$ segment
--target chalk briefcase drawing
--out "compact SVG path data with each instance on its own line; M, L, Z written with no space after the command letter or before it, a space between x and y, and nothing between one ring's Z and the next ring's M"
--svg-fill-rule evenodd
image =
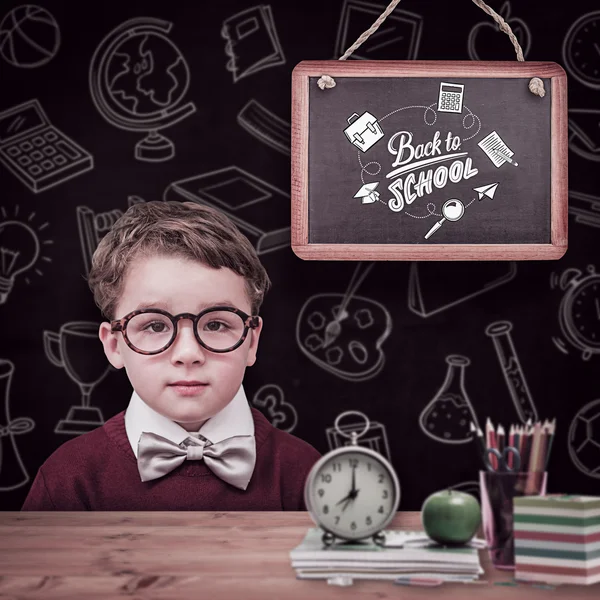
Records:
M353 113L347 120L350 125L343 131L350 142L364 152L365 152L384 136L384 133L376 118L370 113L365 111L360 117L357 113Z

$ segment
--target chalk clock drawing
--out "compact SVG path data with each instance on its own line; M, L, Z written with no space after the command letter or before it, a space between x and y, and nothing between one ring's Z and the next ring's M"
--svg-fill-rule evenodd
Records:
M568 445L570 457L579 471L590 477L600 479L600 398L585 405L575 416L569 428Z
M519 167L513 151L497 130L492 131L477 143L479 151L470 157L470 146L465 143L479 136L482 126L481 120L465 103L466 85L455 81L441 81L437 90L437 101L429 105L410 105L397 108L382 116L369 109L361 108L347 117L342 131L349 143L356 149L360 180L353 198L359 198L363 205L386 206L393 212L416 219L426 219L432 216L442 218L422 232L426 241L446 222L455 222L464 217L477 197L462 198L446 193L438 208L434 202L428 202L423 206L418 200L445 189L449 184L458 184L477 176L480 170L473 164L485 155L497 169L506 164ZM409 111L422 110L423 122L433 131L430 140L417 143L413 133L393 122ZM499 181L480 181L473 189L480 199L494 200ZM444 124L450 113L462 115L462 131L443 130ZM391 156L391 166L384 176L381 158L386 149ZM383 199L382 185L384 181L393 197L388 200ZM485 210L485 205L477 204L469 210Z
M588 265L586 275L580 269L572 268L566 269L559 278L555 273L552 274L550 284L552 289L558 287L565 292L559 308L559 323L564 337L569 344L581 353L581 358L586 361L600 353L600 276L593 265ZM562 338L553 338L553 342L562 353L568 353L567 347Z
M598 50L600 27L600 11L595 11L582 16L573 23L565 36L562 49L563 63L570 74L582 84L593 89L600 89L600 54Z
M252 404L261 410L269 420L274 427L290 433L295 429L298 421L298 417L297 412L294 406L285 400L285 396L281 387L275 384L265 384L257 391L252 398Z

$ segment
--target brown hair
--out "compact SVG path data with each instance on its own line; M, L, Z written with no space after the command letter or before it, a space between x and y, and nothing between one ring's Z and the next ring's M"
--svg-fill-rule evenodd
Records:
M216 209L191 202L163 201L151 201L132 205L114 224L95 250L88 279L88 284L94 295L95 302L107 320L116 318L115 311L123 290L126 272L133 259L139 256L168 255L200 261L207 266L214 268L227 267L245 279L246 291L250 300L253 315L258 314L264 295L270 286L271 282L251 243L228 217Z

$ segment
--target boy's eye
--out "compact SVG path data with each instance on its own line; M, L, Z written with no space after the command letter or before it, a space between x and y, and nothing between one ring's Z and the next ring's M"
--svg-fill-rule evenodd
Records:
M154 333L161 333L165 332L168 328L167 324L163 322L159 321L155 321L148 323L144 329Z
M227 326L225 323L218 321L214 321L214 320L206 323L204 327L205 331L216 332L222 331L229 328Z

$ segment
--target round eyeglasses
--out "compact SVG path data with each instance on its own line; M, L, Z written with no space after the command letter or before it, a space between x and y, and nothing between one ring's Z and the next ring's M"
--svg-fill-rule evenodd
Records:
M150 355L161 353L170 347L177 336L178 322L182 319L191 319L194 325L194 333L199 345L210 351L220 353L229 352L237 348L244 342L249 330L259 326L259 316L251 316L240 310L229 306L215 306L204 310L198 314L182 313L174 316L164 310L152 308L133 311L120 319L111 321L111 332L121 331L128 346L133 350L141 354Z

